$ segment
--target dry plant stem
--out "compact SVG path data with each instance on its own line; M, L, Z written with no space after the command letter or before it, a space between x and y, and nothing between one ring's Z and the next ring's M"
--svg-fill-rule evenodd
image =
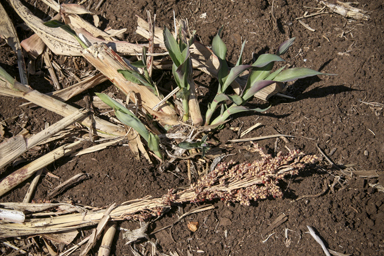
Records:
M263 232L264 235L269 233L274 229L282 224L288 220L288 216L287 216L283 213L277 217L268 228L266 228Z
M169 190L167 194L160 198L146 198L130 201L123 205L118 206L110 212L109 217L114 221L129 219L143 220L160 216L165 210L170 208L174 204L189 202L199 202L212 200L216 198L220 198L226 202L239 202L244 205L249 205L251 200L259 200L267 198L268 196L281 197L282 193L277 184L278 180L287 175L294 175L307 166L316 162L317 158L315 156L305 155L296 150L291 150L290 154L284 155L278 152L277 157L273 158L269 155L265 155L259 148L255 148L262 154L262 160L247 164L245 163L236 165L232 162L219 164L215 170L204 176L196 183L192 184L188 189L174 193L173 190ZM77 229L82 227L95 226L105 216L106 210L97 210L93 211L88 211L87 214L77 213L58 216L51 216L47 218L31 219L27 219L24 224L11 223L0 223L0 227L3 232L0 232L0 238L4 238L18 236L24 236L48 233L63 232Z
M370 16L365 14L367 12L360 9L352 7L349 3L342 2L338 1L336 1L337 4L330 3L327 1L320 1L320 3L326 6L332 11L343 16L347 18L352 18L358 20L362 19L363 20L369 20Z
M21 168L9 175L0 182L0 197L15 187L29 178L35 173L42 168L57 160L58 159L71 153L73 153L75 147L79 145L82 142L78 141L73 143L64 145L58 148L43 156Z
M48 251L48 254L52 256L57 256L57 254L50 244L49 244L45 238L43 236L42 240L44 241L45 246Z
M178 88L177 86L176 88L171 91L173 92L171 92L166 96L157 104L152 108L152 110L156 110L155 111L170 98L180 90L179 86Z
M313 238L314 238L316 242L320 244L326 256L331 256L328 250L325 245L321 239L315 232L312 227L308 226L307 227L309 231L309 232Z
M193 125L198 126L202 125L203 121L198 101L196 94L195 84L193 80L191 78L189 83L190 87L190 93L188 102L189 108L189 112ZM191 73L189 74L192 74L192 70Z
M341 168L332 161L324 152L319 146L317 143L316 146L319 151L325 158L331 166L336 168L340 170Z
M67 189L72 186L85 180L90 178L88 174L84 173L79 173L81 174L77 174L69 179L62 183L58 186L46 196L50 199L62 193Z
M68 104L62 102L54 98L31 89L15 81L15 85L9 85L10 88L15 88L16 90L5 88L0 87L0 93L4 95L10 96L14 96L23 98L29 101L46 109L56 113L62 116L68 116L78 111L78 109ZM97 117L93 117L96 123L96 128L99 136L107 137L116 136L124 136L125 132L124 128L113 124L102 119ZM82 124L90 128L92 124L92 119L88 117L83 120Z
M75 153L71 156L79 156L90 153L96 152L104 149L108 147L109 146L115 145L116 143L120 142L126 138L124 137L118 137L118 138L111 140L110 141L95 145L88 148L83 149L78 152Z
M58 98L64 101L67 101L73 97L79 94L104 82L108 80L103 74L97 74L97 75L87 78L80 82L66 88L59 91L56 91L52 93L53 96Z
M148 40L149 42L148 53L154 53L154 30L156 18L156 13L154 16L153 23L152 21L150 11L147 10L147 15L149 27L149 35ZM146 60L149 77L152 77L153 65L153 56L149 56L151 55L147 56L147 60Z
M165 229L172 227L179 222L185 217L190 215L193 214L209 210L212 210L216 208L212 205L210 206L200 206L186 213L185 213L179 217L176 221L171 224L156 230L151 233L150 235L153 235Z
M238 139L229 140L226 142L238 142L255 141L262 140L271 138L282 137L294 137L296 136L288 135L279 134L275 135L263 136L250 138Z
M82 110L77 110L72 114L64 118L58 122L44 130L33 136L27 139L22 136L16 136L0 144L0 168L2 168L28 150L35 146L39 143L49 138L58 132L75 122L85 118L88 114L88 111Z
M104 1L105 0L99 0L99 1L95 8L96 12L98 10Z
M330 253L331 254L335 256L352 256L352 254L347 254L341 253L328 249L328 250Z
M307 24L302 21L303 20L298 20L301 25L310 31L314 32L316 30L312 28Z
M253 130L263 125L260 123L256 123L256 124L250 127L241 133L240 138L244 136Z
M98 256L109 256L113 240L114 237L116 232L116 224L112 224L106 231L104 235L98 252Z
M45 211L50 209L53 208L59 208L63 207L69 209L75 210L79 210L79 207L66 203L30 203L10 202L1 202L0 204L4 207L9 209L13 209L21 211L27 211L32 213L37 212Z
M0 2L0 15L1 19L0 24L0 36L4 38L4 39L7 43L13 50L16 53L17 57L18 66L20 79L21 83L25 84L29 84L28 83L26 68L22 51L20 44L20 42L15 29L12 22Z
M130 68L119 55L116 54L112 49L108 48L104 43L100 45L93 45L84 51L83 56L95 67L102 73L124 93L127 95L131 94L131 100L135 103L135 94L140 96L144 108L148 109L152 109L156 104L160 102L160 99L153 94L147 87L136 84L126 80L123 75L118 72L119 69L126 70L130 70ZM176 114L174 109L167 105L163 105L160 109L162 112L175 118Z
M52 66L52 64L50 60L48 50L46 50L43 56L44 61L50 74L53 84L56 90L60 90L61 88L61 87L57 78L55 71Z
M29 203L31 200L34 192L36 188L41 176L43 171L46 168L41 168L43 169L38 170L28 189L28 190L23 200L23 203Z
M138 20L138 25L136 31L137 33L141 35L145 38L149 38L150 36L149 28L149 24L143 19L138 16L136 16ZM161 48L166 49L163 39L163 29L154 26L154 42L155 44L159 44Z
M15 250L19 253L23 254L27 254L27 253L26 251L19 248L13 245L9 242L5 241L7 242L3 242L3 244Z
M87 255L89 251L96 243L102 232L110 219L110 214L112 210L116 207L116 204L112 204L104 213L103 217L102 217L97 226L93 231L87 244L85 249L80 253L80 256L82 256Z
M89 241L90 237L89 235L88 237L87 237L80 242L69 249L65 251L58 255L61 256L66 256L71 254L78 249L84 244Z

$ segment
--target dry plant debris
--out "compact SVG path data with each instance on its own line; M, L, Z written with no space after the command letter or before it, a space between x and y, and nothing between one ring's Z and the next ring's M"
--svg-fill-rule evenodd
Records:
M317 162L317 157L313 155L307 155L297 150L293 150L287 154L279 153L276 157L266 154L255 144L255 148L261 155L261 160L246 164L236 164L232 161L220 164L212 171L193 184L188 189L176 192L171 188L167 194L160 198L147 198L134 200L118 206L109 212L109 219L113 221L124 220L137 220L144 221L161 215L173 205L183 203L190 202L190 203L211 201L215 199L219 199L227 203L234 202L238 202L243 205L250 205L251 200L261 200L269 197L273 198L282 197L283 193L277 184L279 180L288 175L296 175L307 167ZM105 217L106 210L95 210L88 211L84 216L84 213L76 213L60 215L60 212L50 212L46 213L51 217L37 219L32 216L28 216L24 223L0 223L1 230L0 234L0 238L4 238L42 234L47 233L68 232L79 228L96 225ZM25 206L24 210L29 210L29 206L33 207L34 204L22 204ZM7 208L7 203L2 205Z

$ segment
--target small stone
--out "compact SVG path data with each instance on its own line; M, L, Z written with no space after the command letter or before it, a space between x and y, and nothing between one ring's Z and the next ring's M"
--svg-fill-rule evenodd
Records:
M370 153L366 150L364 150L364 156L368 156L369 154Z

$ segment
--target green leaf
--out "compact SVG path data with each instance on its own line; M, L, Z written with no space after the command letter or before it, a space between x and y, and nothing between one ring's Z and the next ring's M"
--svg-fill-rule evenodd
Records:
M272 73L265 78L265 80L273 80L286 66L285 64L284 66Z
M248 108L247 108L243 106L238 106L234 104L225 110L222 108L221 110L221 114L216 119L212 121L211 125L213 125L224 122L230 115L235 114L241 112L248 111Z
M231 115L238 113L249 111L249 108L244 106L238 106L232 105L231 107L226 110L226 112L227 112Z
M276 81L268 80L257 80L259 81L255 81L251 86L245 93L242 98L243 98L244 101L246 101L250 98L257 92L263 88L275 82Z
M55 20L51 20L49 21L43 23L43 24L48 27L55 28L59 28L65 25L65 23Z
M285 61L282 58L276 55L272 54L263 54L258 57L258 59L251 65L254 67L263 67L272 62L281 61Z
M163 32L164 42L165 45L173 62L175 63L177 67L183 62L182 54L178 45L175 39L169 30L165 27Z
M286 53L286 52L293 43L295 39L296 38L291 38L284 42L280 45L277 51L277 55L281 55L285 53Z
M202 141L196 142L182 142L177 145L179 147L183 149L191 149L200 148L202 150L203 158L205 154L205 153L209 148L207 143L206 142L208 136L206 135L200 140Z
M308 68L292 68L283 71L275 77L274 81L285 82L292 81L303 78L319 75L328 75Z
M148 143L150 138L150 134L149 132L140 120L136 117L135 118L132 112L132 115L125 113L117 109L115 109L115 114L118 119L123 123L126 125L131 127L137 132L138 132Z
M259 108L248 109L250 110L250 111L261 112L259 113L267 111L271 106L272 105L268 106L268 107L263 109Z
M247 69L253 66L249 65L241 65L239 66L233 67L230 71L227 77L222 80L226 80L225 81L222 87L221 92L225 92L225 91L232 82L243 72Z
M192 149L197 148L199 147L201 143L199 142L182 142L177 145L177 146L183 149Z
M160 150L159 143L160 145L159 137L157 135L150 133L149 134L149 138L147 142L148 144L148 148L152 151L161 159L163 159L163 157Z
M225 78L226 77L227 77L229 72L228 70L228 66L226 60L220 60L219 58L220 66L218 73L218 81L220 85L224 84Z
M243 98L241 96L234 94L236 95L228 95L228 96L230 99L231 100L237 105L240 105L244 103Z
M245 40L242 45L238 61L237 60L236 66L240 65L242 62L242 58L243 52L246 42Z
M142 49L142 61L146 68L147 62L146 64L147 57L146 53L146 49L144 46Z
M132 114L134 117L133 113L122 104L116 101L107 95L103 93L96 93L97 96L106 104L112 108L115 109L119 110L124 113L128 114Z
M179 82L179 87L180 85L181 89L189 89L189 82L188 84L189 73L190 67L189 69L190 62L189 55L189 51L187 48L185 59L182 63L175 71L176 76L175 77Z
M135 62L130 63L131 65L138 68L143 68L147 66L142 62L144 61L140 60Z
M148 141L149 137L149 132L140 120L128 109L125 106L118 102L113 99L107 95L103 93L96 93L97 96L105 103L111 107L115 110L116 117L123 123L131 127L136 131L147 141Z
M245 90L249 89L253 83L260 80L264 80L270 73L274 65L274 62L272 62L267 65L263 67L259 68L254 68L252 69L248 78L247 84L245 88Z
M215 102L216 104L230 99L227 95L223 93L220 93L216 95L212 103L214 104Z
M139 79L134 75L132 71L128 70L118 70L118 72L122 74L127 81L130 81L137 84L142 84L140 80L141 79Z
M206 124L208 124L219 103L223 101L230 100L230 99L226 94L222 93L217 93L211 104L208 105L208 108L206 114Z
M244 106L237 106L233 104L228 109L221 113L221 115L214 120L211 124L212 125L218 124L223 122L230 116L234 114L243 112L252 111L259 112L263 112L269 109L270 107L264 109L258 108L250 109Z
M3 80L4 79L11 84L13 90L17 90L14 88L16 79L13 77L8 73L0 66L0 80Z
M137 84L141 84L148 87L152 90L154 90L153 85L149 83L145 77L140 74L136 73L135 71L127 70L118 70L118 72L122 74L126 80L130 81Z
M213 39L212 44L212 49L215 54L219 59L224 60L225 60L226 55L227 51L227 48L225 44L220 37L221 32L223 28L222 26L217 34Z

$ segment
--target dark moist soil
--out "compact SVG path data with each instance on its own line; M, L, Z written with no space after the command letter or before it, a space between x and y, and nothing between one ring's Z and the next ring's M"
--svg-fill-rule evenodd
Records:
M146 9L157 14L157 26L172 28L172 10L180 18L188 19L189 27L194 30L202 43L209 45L220 27L224 26L222 38L228 48L228 61L235 64L243 40L247 41L244 54L244 63L252 62L252 54L274 53L281 42L296 36L295 44L283 57L291 67L305 67L336 75L304 79L291 84L286 93L296 99L271 98L272 107L266 113L237 116L213 136L225 153L236 155L225 158L225 162L232 159L240 163L257 159L257 155L243 149L250 143L236 144L231 148L224 145L228 139L238 138L238 133L230 128L242 126L243 130L259 122L264 126L253 131L247 137L265 136L278 133L293 135L288 144L281 140L270 139L259 143L268 153L286 151L285 146L299 149L308 154L319 154L316 144L338 165L354 165L354 170L376 170L380 177L370 179L350 176L328 166L325 160L316 168L281 182L285 198L255 202L248 207L235 204L228 206L221 202L214 202L215 210L189 216L171 228L149 237L157 244L158 250L168 255L175 252L181 255L323 255L322 249L308 233L307 225L313 227L329 249L351 255L384 255L384 193L372 188L369 184L384 183L384 113L382 108L370 106L361 102L384 103L383 79L384 75L384 11L382 2L362 0L358 7L366 10L371 17L369 21L350 20L336 14L323 14L302 20L316 31L309 31L296 20L306 12L313 13L318 5L313 1L298 0L250 1L209 0L189 1L157 1L143 0L133 1L107 0L96 13L101 17L102 27L127 28L125 39L132 42L146 40L135 33L137 15L146 18ZM181 161L178 173L172 166L164 172L142 159L138 162L127 146L119 145L98 152L74 158L64 158L47 167L60 180L44 175L34 196L35 201L47 199L47 194L57 185L78 173L88 173L91 178L57 196L54 201L69 201L79 204L103 207L148 195L161 196L169 189L188 185L186 162ZM5 132L3 140L19 133L24 128L33 134L41 131L47 123L52 124L61 118L37 106L19 106L26 101L2 96L0 100L0 119ZM195 76L203 109L211 98L217 85L214 79L195 71ZM10 47L1 40L0 63L12 76L18 77L16 58ZM179 215L192 209L196 205L185 204L150 225L149 232L174 222ZM45 77L49 78L48 72L43 68L43 73L29 76L30 86L43 92L52 91L52 86ZM1 202L21 202L28 188L30 180L1 198ZM64 142L55 142L27 153L22 157L28 162L54 149ZM111 250L116 255L132 255L120 232ZM47 9L41 2L28 1L30 10L43 19ZM283 214L287 215L287 221L272 230L266 230L276 218ZM187 230L188 221L197 221L201 225L196 233ZM21 25L21 19L4 3L6 9L16 25ZM294 201L300 196L321 194L327 184L336 184L321 195ZM1 171L1 179L20 166L11 166ZM31 34L18 26L17 30L22 40ZM98 91L106 88L116 91L108 82L94 89ZM56 56L55 60L62 65L70 64L65 58ZM122 227L139 227L138 223L121 222ZM207 86L214 88L212 94L207 94ZM4 254L11 253L9 249L3 249ZM81 96L75 104L82 104ZM97 255L97 248L90 252ZM135 246L140 250L143 243ZM86 71L91 68L84 63Z

